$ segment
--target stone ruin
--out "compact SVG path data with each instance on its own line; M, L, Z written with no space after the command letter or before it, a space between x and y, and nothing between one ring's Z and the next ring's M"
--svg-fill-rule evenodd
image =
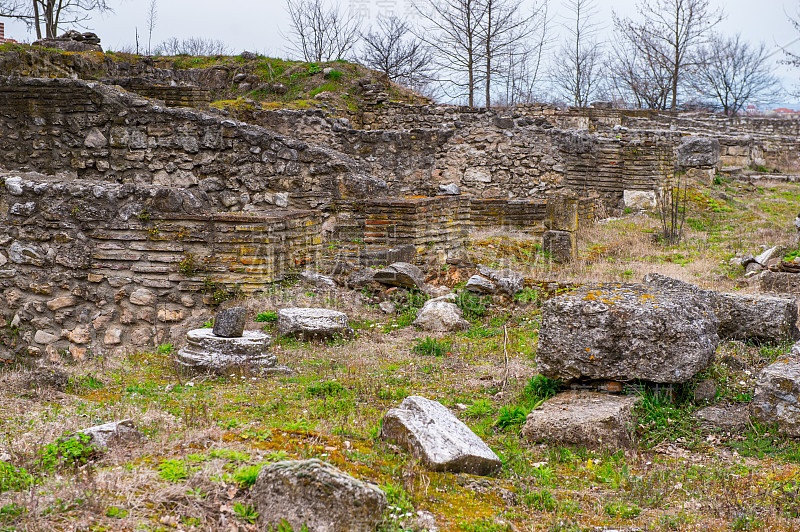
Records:
M568 260L576 254L578 231L600 213L620 210L626 191L651 192L675 164L707 173L710 169L771 159L773 151L763 143L768 125L746 120L736 126L752 136L718 134L726 126L669 115L599 109L559 111L535 105L500 111L429 105L405 106L380 98L346 119L321 109L302 111L252 109L238 115L206 109L209 93L231 84L236 73L222 69L169 70L151 61L91 63L77 54L14 52L0 56L0 65L9 76L0 77L0 195L5 230L0 237L0 292L6 303L4 318L22 332L3 356L7 360L44 356L54 359L65 355L78 360L90 355L183 341L181 325L195 323L209 312L209 307L232 295L257 293L287 275L347 262L381 266L398 261L459 261L472 228L505 227L537 235L556 260ZM773 141L792 151L788 124L773 122ZM195 335L193 348L204 349L202 335ZM199 92L181 97L181 87Z

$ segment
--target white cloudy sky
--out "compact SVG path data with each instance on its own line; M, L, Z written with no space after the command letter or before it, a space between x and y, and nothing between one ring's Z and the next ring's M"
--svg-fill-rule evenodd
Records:
M154 43L174 36L180 38L195 36L211 37L227 42L235 52L246 50L256 51L275 56L286 56L285 40L280 33L286 31L288 22L283 0L158 0L158 18L153 37ZM785 13L797 13L800 0L711 0L726 10L727 17L718 29L727 33L741 32L745 38L755 42L762 41L776 50L775 59L783 57L778 47L788 45L800 55L800 41L795 42L800 36L790 24ZM109 0L115 8L114 13L96 17L89 22L89 27L99 35L105 48L114 50L133 43L137 26L140 34L140 44L144 39L148 0ZM399 15L412 12L410 0L339 0L342 8L355 9L373 19L379 15L393 12ZM610 30L612 9L621 15L635 15L636 0L597 0L600 11L598 18ZM22 23L0 18L6 25L6 36L29 42L33 38ZM776 66L786 84L791 84L795 78L800 79L800 73ZM551 12L558 12L561 0L550 0Z

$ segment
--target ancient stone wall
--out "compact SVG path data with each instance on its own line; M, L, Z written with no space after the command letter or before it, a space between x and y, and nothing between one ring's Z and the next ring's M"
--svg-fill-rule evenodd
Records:
M53 175L63 173L74 177L102 182L132 183L176 187L207 194L210 208L215 212L258 210L274 205L301 208L323 207L340 198L371 197L385 193L385 183L364 173L355 161L332 150L282 136L263 127L251 126L196 110L165 108L145 99L100 83L59 79L50 80L0 77L0 165L8 169L31 170Z
M142 347L170 340L170 329L186 320L210 315L207 305L219 302L236 292L252 293L264 289L266 285L319 260L320 244L319 211L273 211L254 214L187 214L177 205L166 200L165 190L144 185L100 183L82 180L58 180L46 175L6 173L0 177L4 185L0 191L0 219L5 229L0 239L0 299L5 302L2 318L18 332L13 344L4 347L18 355L68 356L78 359L123 345Z

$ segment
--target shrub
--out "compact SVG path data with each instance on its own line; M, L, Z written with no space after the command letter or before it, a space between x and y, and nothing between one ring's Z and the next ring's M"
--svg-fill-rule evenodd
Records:
M7 491L17 491L28 488L33 482L33 478L26 469L15 467L6 462L0 462L0 493Z
M255 322L272 322L277 321L278 317L276 311L268 311L262 312L257 314L255 318Z
M339 382L333 381L327 381L323 382L315 383L307 387L308 395L320 397L337 396L341 394L344 390L343 386Z

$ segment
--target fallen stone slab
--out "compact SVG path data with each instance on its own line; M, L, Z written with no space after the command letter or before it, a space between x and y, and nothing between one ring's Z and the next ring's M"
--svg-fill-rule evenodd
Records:
M750 409L749 405L743 404L735 405L713 405L702 408L694 413L692 417L699 420L700 424L706 428L721 430L727 432L738 433L746 429L750 422Z
M265 530L280 526L285 521L294 530L306 530L320 532L373 532L387 504L387 496L376 485L359 480L318 459L284 461L265 466L261 470L250 492L260 517L260 521Z
M581 287L569 293L546 301L542 307L542 322L536 360L540 373L549 378L567 381L582 379L623 381L640 380L664 383L685 383L711 363L719 340L716 319L702 298L691 293L679 294L652 286L633 284L606 283Z
M461 308L454 304L455 296L451 294L428 300L419 311L413 324L420 327L424 330L434 332L447 332L455 330L463 330L469 328L469 322L462 317L463 315Z
M800 437L800 360L787 358L782 358L764 369L758 376L751 408L753 416L762 424L777 424L780 430L789 436Z
M397 286L409 289L425 290L426 286L422 270L416 266L405 262L395 262L387 267L377 271L373 276L373 280L380 283L391 286Z
M247 311L244 307L233 307L231 308L222 310L217 313L214 320L213 330L213 334L217 336L230 338L237 337L241 337L244 331Z
M271 336L259 331L244 331L241 337L228 338L216 336L210 328L190 330L187 334L187 345L179 350L175 356L175 361L181 366L189 370L219 373L238 368L246 367L269 373L283 373L288 372L288 368L277 365L277 358L268 350L271 343Z
M278 334L285 337L290 336L306 341L332 339L336 338L345 339L351 339L354 335L354 331L350 327L347 315L341 312L322 308L286 308L278 310L277 328Z
M473 275L468 280L465 287L468 290L480 294L494 294L497 289L493 282L489 279L480 275Z
M521 273L508 269L496 269L483 265L479 265L478 268L480 275L491 280L494 284L499 292L503 292L510 297L512 297L524 289L524 277Z
M351 289L359 289L373 282L376 271L370 268L363 268L350 273L345 282L346 286Z
M764 271L759 278L760 287L760 292L768 292L792 294L795 297L800 294L800 274L781 272Z
M548 442L614 449L627 448L633 445L634 420L633 411L637 398L632 396L617 396L591 392L563 392L546 401L538 408L529 413L521 435L531 442Z
M336 283L332 278L312 271L306 270L300 274L300 278L304 281L320 289L331 290L336 288Z
M117 444L134 443L140 440L143 436L135 427L135 422L131 419L126 419L120 421L107 423L87 428L80 431L77 433L88 435L90 439L86 442L99 450L105 450Z
M431 470L440 471L462 472L480 475L490 474L501 466L501 461L491 449L447 408L440 403L420 396L409 396L396 408L391 409L382 417L381 438L386 441L393 442L404 448Z
M719 323L718 333L721 339L752 340L756 341L779 342L788 338L795 339L800 338L800 332L797 327L798 309L796 301L792 298L751 294L732 294L706 290L685 282L655 273L645 275L644 284L679 294L690 294L703 300L715 314Z

